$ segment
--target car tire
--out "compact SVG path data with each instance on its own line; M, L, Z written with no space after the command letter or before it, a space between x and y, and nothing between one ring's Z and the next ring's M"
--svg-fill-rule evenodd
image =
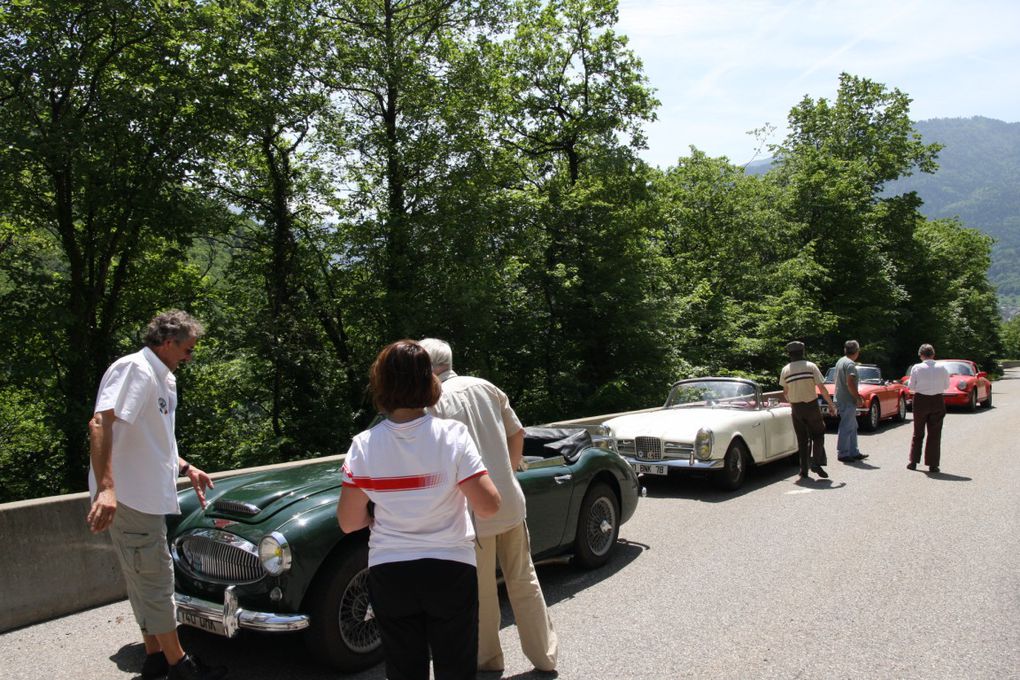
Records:
M977 394L977 387L975 386L971 391L968 403L968 411L973 412L977 410L978 403Z
M897 414L895 417L896 420L900 422L904 421L906 418L907 406L905 397L901 395L898 401Z
M880 402L877 396L872 401L867 413L861 422L862 428L867 431L874 431L878 428L881 418Z
M368 545L358 540L355 544L343 547L324 562L306 596L306 609L310 615L310 626L305 635L306 645L319 660L337 670L346 673L363 670L379 663L383 657L381 638L376 622L367 616L369 606L368 581Z
M989 386L987 397L983 404L983 408L992 408L992 391Z
M574 564L585 569L592 569L604 565L610 558L615 549L620 527L620 507L616 495L608 485L602 482L595 482L589 488L585 495L580 508L574 546Z
M743 443L738 440L731 443L725 455L723 469L718 472L715 479L717 485L724 490L736 490L741 486L746 478L748 463L750 457Z

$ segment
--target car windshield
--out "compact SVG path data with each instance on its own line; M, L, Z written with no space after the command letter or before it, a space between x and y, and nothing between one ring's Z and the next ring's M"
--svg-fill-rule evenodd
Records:
M745 409L749 410L757 408L755 385L746 382L733 380L693 380L679 383L673 386L666 403L665 408L677 408L700 407Z
M873 366L864 366L858 365L858 379L861 384L882 384L882 379L880 368ZM832 385L835 381L836 370L834 366L828 370L825 375L824 382Z
M970 376L975 375L974 370L970 364L958 361L936 361L936 364L943 366L948 370L951 375L961 375Z

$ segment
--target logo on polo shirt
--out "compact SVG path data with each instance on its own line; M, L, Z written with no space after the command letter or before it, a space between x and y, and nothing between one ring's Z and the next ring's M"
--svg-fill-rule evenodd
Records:
M167 402L164 398L160 397L158 400L158 407L161 414L167 415L169 411L168 410Z

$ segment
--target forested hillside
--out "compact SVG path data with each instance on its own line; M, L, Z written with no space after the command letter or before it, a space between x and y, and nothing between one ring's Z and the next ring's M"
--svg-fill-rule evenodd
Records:
M697 152L663 171L642 163L643 126L656 115L655 91L616 25L615 0L533 0L378 2L366 0L297 0L238 3L51 0L45 3L9 3L0 15L0 319L8 334L0 375L0 501L83 489L88 462L86 428L98 382L110 360L138 348L141 328L157 311L183 307L206 323L193 361L178 371L177 433L183 455L209 471L344 452L351 436L374 416L365 392L368 367L383 344L402 337L438 336L452 342L457 371L487 377L505 389L527 424L658 404L673 380L694 374L742 374L774 387L787 340L804 339L814 360L831 364L848 337L862 341L863 358L898 376L923 341L990 366L1000 347L995 296L987 278L991 241L953 220L925 218L912 195L888 191L901 176L932 171L937 150L912 131L908 94L861 76L842 74L836 98L791 102L788 137L772 151L783 163L761 177Z
M917 122L915 127L926 143L938 143L943 147L939 154L939 171L934 174L921 174L899 180L890 186L893 192L916 191L925 202L920 211L929 218L958 217L962 223L994 238L990 279L998 292L1005 311L1011 317L1020 307L1020 122L1008 123L983 117L936 119Z

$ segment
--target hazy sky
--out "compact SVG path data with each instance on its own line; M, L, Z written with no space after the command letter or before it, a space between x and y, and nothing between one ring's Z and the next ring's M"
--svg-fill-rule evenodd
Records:
M748 162L757 144L746 132L769 123L779 127L772 140L777 143L784 136L787 114L804 96L834 98L842 71L900 89L912 98L911 119L982 116L1013 122L1020 120L1020 2L975 0L619 0L620 18L617 30L629 37L629 45L644 62L644 69L661 103L657 121L646 127L649 149L642 154L647 161L665 168L694 146L712 156L727 156L734 164Z

